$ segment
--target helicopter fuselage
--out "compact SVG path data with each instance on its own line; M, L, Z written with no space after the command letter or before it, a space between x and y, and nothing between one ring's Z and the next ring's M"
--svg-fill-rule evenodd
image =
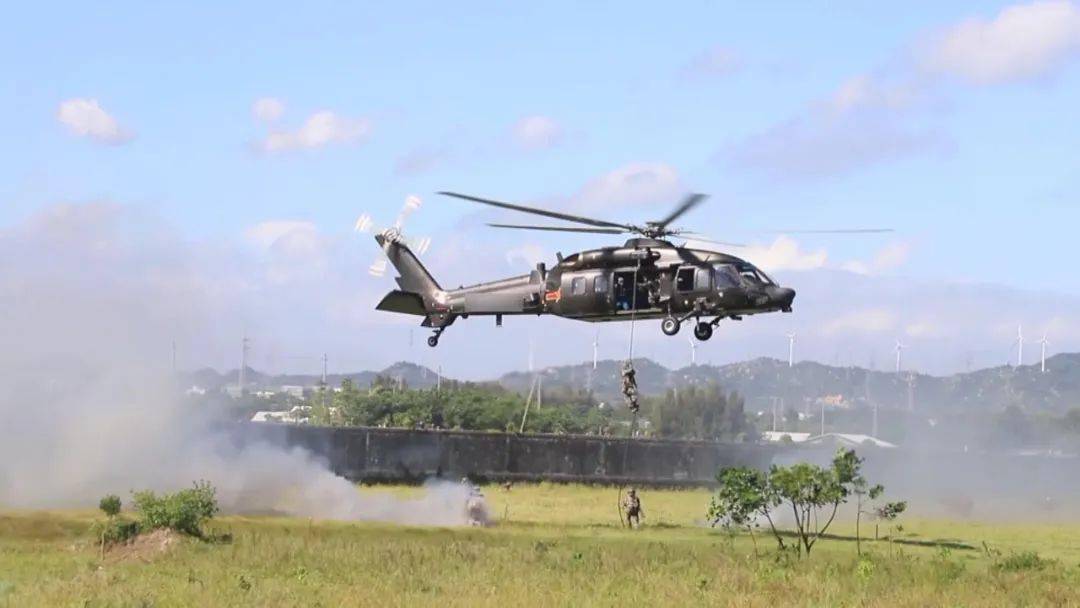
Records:
M542 264L529 274L445 291L436 295L434 309L424 324L435 327L447 325L457 317L466 318L473 315L496 315L549 314L576 320L599 322L638 319L674 318L681 322L689 318L738 319L745 315L791 310L794 290L777 286L768 276L745 260L727 254L675 246L666 241L642 238L629 239L622 247L608 247L580 252L563 258L548 271Z

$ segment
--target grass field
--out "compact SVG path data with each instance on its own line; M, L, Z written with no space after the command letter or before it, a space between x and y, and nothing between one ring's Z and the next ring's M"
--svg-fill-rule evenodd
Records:
M100 516L93 512L9 512L0 514L0 606L309 606L399 606L636 605L983 606L1080 605L1080 525L992 524L907 519L892 541L869 541L858 559L849 523L836 525L837 538L823 539L808 560L780 555L769 537L758 536L759 557L749 537L708 529L701 522L708 498L707 491L643 491L646 527L635 531L622 529L617 519L617 489L539 484L515 486L509 493L497 487L484 488L496 526L489 528L425 528L270 517L222 517L210 525L216 532L232 534L231 543L184 540L165 552L121 558L107 553L103 562L89 527ZM1043 561L1007 558L1035 550ZM414 488L378 488L404 495L421 491Z

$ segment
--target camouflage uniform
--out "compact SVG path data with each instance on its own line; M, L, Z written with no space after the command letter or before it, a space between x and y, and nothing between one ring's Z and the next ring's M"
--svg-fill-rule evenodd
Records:
M625 511L627 524L632 528L640 527L640 517L642 514L641 502L636 493L635 489L631 488L628 492L623 501L623 506Z
M636 414L639 410L638 395L638 390L636 380L636 372L631 361L625 361L622 371L622 392L625 400L630 411Z

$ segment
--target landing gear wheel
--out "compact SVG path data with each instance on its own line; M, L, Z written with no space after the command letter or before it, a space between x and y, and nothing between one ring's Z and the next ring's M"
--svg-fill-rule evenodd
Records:
M661 329L664 334L670 336L676 335L679 331L681 324L675 317L665 317L661 324Z
M694 336L701 341L706 341L710 339L713 333L712 325L707 322L698 322L694 328Z
M429 347L435 347L438 345L438 341L439 341L437 336L431 336L427 338L427 343Z

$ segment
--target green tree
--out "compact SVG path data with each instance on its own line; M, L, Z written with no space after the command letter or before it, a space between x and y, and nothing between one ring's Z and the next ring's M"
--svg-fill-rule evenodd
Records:
M766 516L781 548L783 544L780 534L773 525L772 510L786 505L791 508L799 552L808 556L816 543L826 532L834 520L840 505L846 503L850 495L862 492L868 497L872 488L875 499L880 495L879 486L870 487L861 474L862 459L857 457L854 451L840 448L828 469L811 463L799 463L789 466L772 466L767 475L747 468L726 469L718 477L720 485L710 507L708 515L712 521L725 521L735 525L745 525L752 513ZM899 502L886 504L880 514L894 517L904 510L906 503Z
M720 524L727 528L744 527L749 532L757 556L757 544L753 532L758 517L764 517L767 521L780 549L785 548L782 536L778 533L771 516L771 509L779 504L778 498L772 490L767 475L756 469L743 467L720 470L717 476L718 488L711 500L707 516L712 525Z

